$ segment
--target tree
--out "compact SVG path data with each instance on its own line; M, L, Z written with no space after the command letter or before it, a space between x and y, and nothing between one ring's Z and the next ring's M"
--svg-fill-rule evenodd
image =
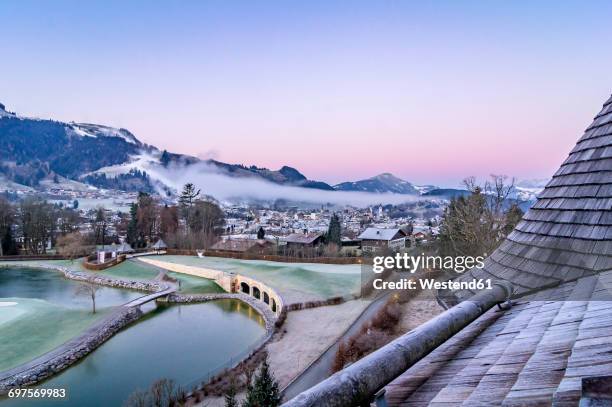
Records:
M145 391L139 389L133 392L128 398L124 404L124 407L172 407L182 405L185 399L186 394L183 388L177 386L172 379L163 378L156 381Z
M261 240L265 238L265 235L266 233L264 228L260 226L257 232L257 239Z
M326 240L328 244L332 243L339 247L341 246L341 225L339 217L335 212L331 217L328 231L326 236Z
M54 214L54 209L52 205L41 199L36 197L28 197L21 202L18 214L19 225L23 239L23 245L25 250L31 254L37 254L46 253L47 244L51 242L54 232L56 228Z
M79 284L75 292L77 295L81 295L90 297L92 301L92 313L96 314L96 297L97 293L101 288L101 286L97 285L91 279Z
M62 236L63 235L77 231L80 220L79 214L74 210L67 207L65 208L58 209L56 216L58 224L58 230Z
M137 217L138 203L130 203L130 218L128 223L126 235L128 243L134 247L139 247L138 230L138 222Z
M84 237L78 232L72 232L59 237L57 243L58 252L63 255L68 257L72 261L76 258L87 254L87 249L84 243Z
M198 188L197 192L193 183L188 183L184 185L181 195L180 195L178 200L182 215L188 225L190 224L191 211L193 206L201 191Z
M217 235L222 232L224 223L224 214L221 208L213 202L203 201L197 201L194 205L193 212L189 226L193 232L202 232L208 235Z
M136 215L137 221L137 227L138 235L142 245L144 245L148 242L153 241L158 232L159 225L158 220L159 209L156 201L151 195L141 192L138 196L138 202Z
M225 407L238 407L238 403L236 399L236 392L235 387L233 383L231 383L227 392L224 396L225 402Z
M5 199L0 197L0 256L17 254L16 245L12 235L12 228L14 221L14 210L10 203Z
M505 217L504 234L507 235L513 230L523 217L523 212L517 204L512 204L509 210L506 212Z
M107 231L109 226L110 220L105 208L101 206L98 206L93 213L93 218L92 223L94 235L95 243L103 245L106 244Z
M491 181L487 181L483 187L477 185L474 178L467 178L464 183L471 194L467 196L460 196L453 199L445 210L443 220L440 226L440 251L442 255L455 256L479 256L490 254L513 228L522 216L522 211L515 205L509 205L509 198L514 188L514 179L507 185L505 176L491 175Z
M281 405L281 398L279 393L278 384L270 371L268 361L264 360L257 376L256 376L253 384L248 386L246 399L243 404L243 407L276 407Z
M160 158L160 161L164 167L167 167L171 160L169 153L164 149Z
M163 238L167 239L166 238L171 235L174 235L178 229L179 224L178 221L178 212L176 206L170 206L166 205L161 209L160 216L160 232Z

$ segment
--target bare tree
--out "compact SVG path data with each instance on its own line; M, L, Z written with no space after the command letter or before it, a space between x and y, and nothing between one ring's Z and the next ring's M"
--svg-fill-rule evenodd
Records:
M58 252L63 255L68 257L72 261L77 258L86 254L87 252L87 248L84 244L84 237L78 232L74 232L58 237L57 244Z
M444 219L441 225L440 233L441 253L447 255L469 255L478 256L490 254L513 228L523 215L517 205L512 205L511 196L514 189L514 178L508 184L506 176L491 175L491 180L486 182L482 188L472 176L464 180L464 184L471 194L453 199L445 210Z
M46 253L46 247L50 240L55 229L54 212L53 205L37 197L28 197L21 202L18 214L18 220L22 235L24 248L31 254L42 254Z
M94 231L95 243L103 245L107 242L105 242L110 221L109 217L105 208L99 205L92 214L92 221L91 221Z
M95 315L96 311L96 297L97 293L102 287L89 280L78 285L75 294L78 295L87 296L91 298L92 304L92 311Z

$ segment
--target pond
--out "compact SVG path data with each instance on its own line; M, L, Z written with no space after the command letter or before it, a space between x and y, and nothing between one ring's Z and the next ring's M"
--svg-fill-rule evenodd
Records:
M258 313L249 306L237 300L220 300L201 304L177 305L158 305L139 321L123 330L109 340L79 363L37 386L41 388L66 388L68 397L64 400L37 400L34 405L51 406L120 406L134 390L147 388L156 380L163 378L173 379L177 384L184 386L190 385L210 373L217 372L248 350L265 335L264 321ZM3 335L17 340L31 338L38 340L52 334L53 325L40 327L37 314L50 304L57 306L64 312L71 310L81 312L80 317L87 314L87 303L71 295L73 282L63 279L59 273L0 268L0 303L17 304L0 307L0 344L7 342ZM109 289L105 296L100 298L101 309L107 309L109 304L126 302L132 294L141 295L127 291ZM32 400L0 399L0 406L33 406ZM31 306L38 301L45 302L45 307ZM14 327L15 320L22 320L23 326ZM28 308L29 314L24 314L22 308ZM54 279L60 275L61 283ZM5 355L5 351L0 348L0 354ZM64 331L63 327L54 331Z
M0 267L0 302L5 305L0 307L0 372L26 362L53 349L81 332L98 319L106 315L113 306L119 305L144 295L138 292L107 287L101 287L96 295L96 303L97 313L93 315L91 298L76 293L80 283L64 278L61 272L31 268Z

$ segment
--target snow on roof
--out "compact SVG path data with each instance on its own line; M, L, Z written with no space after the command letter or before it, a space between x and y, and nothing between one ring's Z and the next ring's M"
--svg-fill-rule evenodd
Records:
M291 243L311 244L323 234L319 233L309 233L305 234L301 233L295 233L282 238L282 240Z
M404 234L405 233L398 228L377 228L369 227L362 233L358 237L358 239L367 240L387 240L385 241L393 240L398 233Z
M159 239L152 247L152 248L157 249L165 249L168 247L162 239Z

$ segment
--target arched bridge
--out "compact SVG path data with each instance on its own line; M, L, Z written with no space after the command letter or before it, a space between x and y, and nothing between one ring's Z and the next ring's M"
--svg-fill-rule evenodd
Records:
M168 295L177 291L177 286L173 284L164 290L152 293L135 299L123 305L125 307L133 308L138 307L144 304L157 299Z
M253 297L267 304L274 313L279 313L282 306L282 301L278 295L270 288L258 281L240 275L236 277L235 286L235 291L243 293Z

